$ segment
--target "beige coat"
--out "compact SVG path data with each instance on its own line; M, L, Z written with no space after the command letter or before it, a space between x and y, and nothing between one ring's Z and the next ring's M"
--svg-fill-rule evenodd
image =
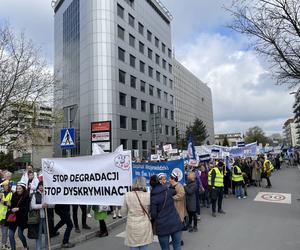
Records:
M147 245L153 242L153 235L152 226L150 221L148 217L143 211L137 198L135 192L129 192L125 194L124 203L122 210L122 214L127 215L126 234L125 241L125 245L131 247L137 247ZM150 204L150 193L138 191L137 192L143 206L147 211L150 216L149 210Z
M177 195L173 196L174 201L177 212L179 215L182 222L184 221L185 214L186 214L185 197L185 191L183 186L179 183L178 182L175 186L176 194Z

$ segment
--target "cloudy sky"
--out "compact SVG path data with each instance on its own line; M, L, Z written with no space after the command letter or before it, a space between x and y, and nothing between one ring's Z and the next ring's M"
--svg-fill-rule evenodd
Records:
M231 20L230 15L222 7L230 1L226 0L161 0L171 12L174 17L172 25L173 43L177 59L181 62L212 89L213 97L215 128L215 133L234 132L244 132L251 126L260 126L269 134L282 131L282 124L287 118L292 116L292 105L294 101L293 96L289 95L290 91L286 88L274 85L274 81L270 75L267 64L249 48L247 38L230 31L226 26ZM41 47L42 52L51 65L53 61L53 12L50 4L52 0L0 0L0 21L7 20L16 29L25 31L26 35Z

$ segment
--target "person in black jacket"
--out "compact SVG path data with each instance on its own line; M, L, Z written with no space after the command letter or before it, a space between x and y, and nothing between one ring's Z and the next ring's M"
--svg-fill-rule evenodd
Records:
M197 208L196 204L197 200L196 198L197 192L196 194L197 185L195 179L196 181L196 177L194 172L190 172L188 176L188 178L186 186L184 187L186 196L186 205L187 211L189 218L189 232L196 232L198 231L197 226L197 217L196 212ZM193 228L192 225L192 220L194 223Z
M167 187L160 184L157 176L155 175L150 178L150 184L152 188L151 192L150 201L150 208L152 223L154 223L161 248L162 250L169 249L169 238L172 237L173 250L181 250L181 237L182 223L175 207L173 197L177 192L173 189L168 189Z
M16 192L13 194L10 207L9 208L7 215L7 224L9 228L9 237L11 248L11 250L16 250L15 232L18 227L18 236L21 241L24 248L24 249L28 249L26 239L24 235L24 230L27 226L28 213L29 209L29 196L26 189L27 189L26 184L21 182L18 182L16 188ZM10 219L14 213L16 216L16 220L14 221L9 222L9 217Z

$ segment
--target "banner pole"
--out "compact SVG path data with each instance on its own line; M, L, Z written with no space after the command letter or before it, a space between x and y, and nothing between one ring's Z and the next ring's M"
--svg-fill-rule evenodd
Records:
M47 208L45 208L45 212L46 222L47 231L48 245L48 250L51 250L51 246L50 235L49 229L48 216Z

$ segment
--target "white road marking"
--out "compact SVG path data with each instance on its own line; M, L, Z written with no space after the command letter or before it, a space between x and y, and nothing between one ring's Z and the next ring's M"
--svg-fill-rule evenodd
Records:
M119 234L115 236L117 237L124 238L125 238L125 233L127 232L124 231ZM154 238L153 242L159 242L157 236L154 236Z
M266 202L275 203L287 204L291 204L291 194L285 193L266 192L259 192L255 198L254 201Z

